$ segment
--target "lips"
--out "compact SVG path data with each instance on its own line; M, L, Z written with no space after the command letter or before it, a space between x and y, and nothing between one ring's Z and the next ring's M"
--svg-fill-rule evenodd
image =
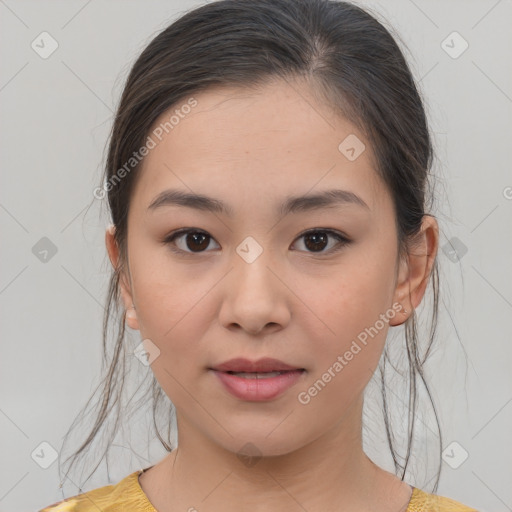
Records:
M241 358L235 358L213 367L209 368L228 392L237 398L247 401L260 402L275 399L300 381L305 373L305 369L289 365L279 360L271 358L264 358L254 361Z

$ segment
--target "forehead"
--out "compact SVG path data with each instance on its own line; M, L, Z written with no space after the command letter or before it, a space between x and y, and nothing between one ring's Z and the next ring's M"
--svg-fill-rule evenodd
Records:
M159 117L153 125L149 134L156 144L143 160L132 201L146 208L157 193L167 188L180 188L185 191L226 197L229 191L234 202L257 196L263 198L302 194L312 191L335 187L356 191L374 211L385 198L384 187L375 171L374 156L369 143L356 127L325 104L318 101L307 87L278 80L256 88L218 87L199 92L183 99ZM346 152L347 145L355 148L357 158Z

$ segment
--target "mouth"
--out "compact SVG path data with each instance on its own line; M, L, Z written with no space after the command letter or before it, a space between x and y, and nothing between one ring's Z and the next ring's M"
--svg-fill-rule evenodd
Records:
M237 398L247 401L254 401L258 402L271 400L279 396L298 382L306 372L305 368L295 367L274 359L266 358L255 361L237 358L208 369L216 375L218 380L229 393Z

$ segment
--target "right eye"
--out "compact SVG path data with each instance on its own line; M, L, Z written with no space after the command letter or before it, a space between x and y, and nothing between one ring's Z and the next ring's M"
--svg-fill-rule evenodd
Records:
M171 251L178 253L189 253L187 254L205 252L205 250L209 245L210 241L214 239L206 232L193 228L187 228L175 231L170 234L164 239L163 243L170 246ZM181 242L181 248L177 242L176 241Z

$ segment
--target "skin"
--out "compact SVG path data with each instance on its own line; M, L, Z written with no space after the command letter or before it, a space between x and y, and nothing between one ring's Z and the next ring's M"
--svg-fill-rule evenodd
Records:
M438 247L438 225L433 217L426 216L408 260L398 260L394 210L390 194L376 173L370 144L356 127L317 100L306 86L274 81L257 90L222 87L195 94L198 105L146 156L131 199L128 221L128 266L121 283L122 300L128 311L126 322L161 351L150 367L177 410L179 446L138 478L142 488L159 512L182 510L237 511L398 511L406 509L413 488L373 463L362 450L363 392L378 364L389 327L402 324L422 300ZM298 383L276 398L266 402L243 401L230 395L207 368L237 356L255 360L267 355L306 370ZM344 368L306 405L299 403L296 395L312 386L351 345L357 335L377 321L395 303L400 303L409 313L398 312ZM350 204L276 217L274 210L289 195L300 195L335 188L352 191L365 201L369 209ZM170 188L209 195L227 203L234 212L234 217L177 206L167 206L151 212L146 208L161 191ZM312 228L329 228L346 235L353 241L333 253L339 242L330 236L327 247L317 249L300 234ZM188 227L203 230L212 237L202 246L186 235L175 241L175 247L189 252L177 254L161 241L172 231ZM366 149L354 162L347 159L337 147L351 133L366 144ZM235 250L248 235L254 238L264 251L254 262L248 264ZM257 447L259 458L251 465L244 464L236 454L248 441ZM119 264L119 251L110 228L106 231L106 245L113 267ZM166 113L154 125L168 118Z

